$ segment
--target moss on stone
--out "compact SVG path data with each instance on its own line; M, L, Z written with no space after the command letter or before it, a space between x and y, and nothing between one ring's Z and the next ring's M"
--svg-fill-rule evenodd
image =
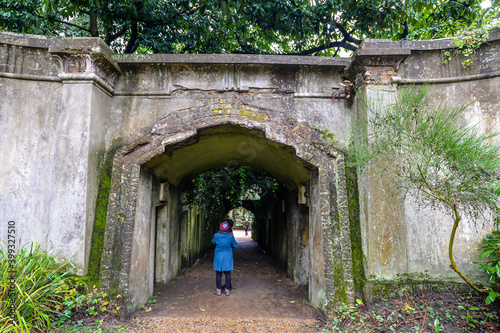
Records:
M326 128L324 127L318 127L314 126L315 129L318 130L323 140L330 144L332 147L336 146L337 142L335 138L335 134Z
M350 234L351 242L352 260L354 285L354 289L364 300L365 296L365 292L366 276L364 268L364 262L365 260L362 247L362 241L360 221L360 213L359 196L357 175L356 168L346 165L346 186L347 194L348 210L350 225Z
M335 289L334 299L332 300L334 304L348 303L347 291L346 288L344 267L342 263L332 263L332 276L333 284L336 288ZM329 307L328 310L332 310Z
M389 279L374 279L366 282L370 300L372 301L384 298L392 298L404 296L406 294L418 291L423 292L434 292L438 293L451 292L470 292L470 287L464 283L450 280L432 278L428 273L412 273L410 274L399 274Z
M99 275L101 259L103 251L104 239L106 223L107 210L111 185L112 166L116 150L116 148L110 151L106 156L102 158L100 165L99 176L99 184L96 202L95 215L91 241L91 247L88 265L88 276L91 283L97 285L99 284Z

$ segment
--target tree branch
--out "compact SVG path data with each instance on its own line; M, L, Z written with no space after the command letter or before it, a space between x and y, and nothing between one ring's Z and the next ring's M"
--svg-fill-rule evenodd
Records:
M449 257L452 269L468 284L476 291L483 294L486 294L490 291L487 289L480 289L465 276L456 266L453 256L453 247L455 235L460 222L461 218L455 204L451 205L455 215L455 220L450 238L449 245Z
M131 27L131 36L128 42L124 51L124 53L132 53L134 49L134 46L138 36L138 26L136 21L133 21Z
M409 35L409 31L408 20L404 20L406 21L402 24L403 26L403 31L400 37L402 39L407 39L405 38Z
M78 10L82 13L89 15L90 15L90 12L86 10L82 9L78 6Z
M357 45L360 45L362 41L356 38L352 37L351 33L347 32L347 30L340 24L336 22L335 23L336 28L340 31L343 36L345 41L348 42L353 43Z
M470 8L470 4L465 3L465 2L463 3L459 1L452 0L449 2L454 3L455 3L463 6L468 8L469 6Z
M92 37L99 37L98 25L97 18L97 14L95 11L91 11L89 15L89 30Z
M84 31L86 31L90 33L90 29L85 28L72 23L56 19L57 18L51 18L46 16L40 15L37 13L35 13L35 16L39 17L39 18L64 24L75 27Z
M115 40L121 36L125 33L128 27L126 25L116 33L114 34L107 33L105 41L107 45L109 45Z
M312 54L331 48L337 47L341 47L348 50L355 51L357 50L357 47L353 45L347 43L345 39L341 41L331 42L327 44L302 51L298 53L288 53L291 55L308 55Z

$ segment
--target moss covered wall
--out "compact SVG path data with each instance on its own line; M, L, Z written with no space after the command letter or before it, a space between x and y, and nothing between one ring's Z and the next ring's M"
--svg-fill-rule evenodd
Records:
M91 283L97 285L99 284L99 278L101 259L103 252L104 233L105 233L107 211L111 184L111 176L113 159L117 148L114 148L101 159L99 170L99 181L95 212L95 219L93 225L91 240L91 246L88 265L88 272L87 274Z
M354 282L354 289L358 298L365 299L365 292L366 276L364 267L365 263L365 257L363 252L361 232L360 219L359 196L357 176L357 170L352 167L346 167L346 179L347 199L350 227L351 246L352 256L352 266Z
M184 267L188 267L192 265L205 254L212 245L213 231L213 226L205 219L203 211L196 207L188 207L185 213L185 217L182 222L187 224L187 226L180 226L185 231L184 240L181 244L181 250L182 256L181 260Z

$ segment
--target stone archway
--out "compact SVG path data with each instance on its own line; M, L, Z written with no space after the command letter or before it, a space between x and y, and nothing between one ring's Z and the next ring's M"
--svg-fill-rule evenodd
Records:
M178 203L178 187L185 181L208 169L228 163L242 164L261 169L275 177L292 190L307 182L309 197L307 248L309 259L308 275L309 295L312 306L323 309L325 303L339 300L350 301L353 297L351 253L343 160L343 154L322 143L319 132L308 125L291 119L278 117L268 110L247 107L243 105L211 104L205 107L186 109L172 114L147 129L148 134L118 150L114 158L112 180L107 216L103 255L101 263L101 278L104 287L122 294L129 313L136 310L152 295L155 248L152 240L155 236L151 210L159 202L160 182L170 186L170 197L166 199L172 207L172 216L181 216L174 208Z

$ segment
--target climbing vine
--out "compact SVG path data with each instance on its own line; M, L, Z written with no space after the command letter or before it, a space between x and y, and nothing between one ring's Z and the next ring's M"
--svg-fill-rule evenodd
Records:
M462 56L466 58L461 62L464 68L473 64L472 56L489 37L489 34L492 29L500 27L500 23L498 16L494 18L489 18L487 24L478 27L474 29L463 29L457 36L453 37L453 49L444 52L444 58L443 63L445 64L456 56Z

